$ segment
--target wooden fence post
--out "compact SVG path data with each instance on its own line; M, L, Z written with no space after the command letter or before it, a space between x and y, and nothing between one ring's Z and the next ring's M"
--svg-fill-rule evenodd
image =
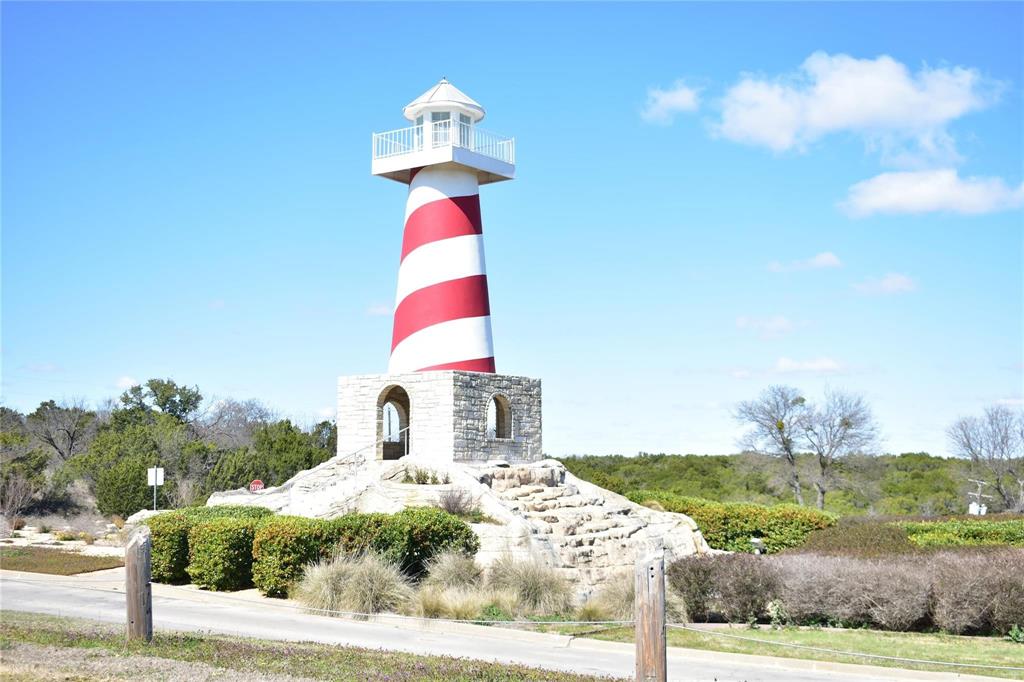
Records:
M140 639L150 642L153 634L151 582L151 535L148 526L139 526L132 533L125 549L126 584L125 588L127 608L127 636L129 640Z
M637 682L666 682L667 674L664 561L664 553L660 552L638 557L636 564L635 583L635 622L636 678Z

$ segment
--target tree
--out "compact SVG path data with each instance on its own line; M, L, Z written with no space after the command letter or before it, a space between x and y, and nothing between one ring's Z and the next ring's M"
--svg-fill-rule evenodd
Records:
M53 399L41 403L26 419L26 427L37 439L51 448L60 462L65 462L86 449L96 432L96 414L86 409L81 401L57 404Z
M967 458L980 470L980 474L992 485L1006 510L1024 511L1024 410L1015 411L1005 406L997 405L986 409L982 417L962 417L951 426L947 432L954 454Z
M235 449L251 445L256 429L269 423L275 418L273 412L257 400L241 401L230 399L216 401L195 423L196 429L200 437L211 442L224 449Z
M90 485L96 497L99 511L105 514L129 515L152 505L152 490L147 484L146 469L158 464L159 445L154 435L154 426L145 424L134 424L121 429L106 429L97 435L87 452L72 459L67 466L71 474L85 479Z
M826 492L834 486L835 467L839 459L854 453L862 453L876 442L877 428L870 408L864 398L858 395L837 391L826 390L824 402L821 406L810 406L802 418L803 440L816 457L817 473L814 482L817 493L817 509L824 509Z
M34 500L45 484L45 469L49 456L47 452L36 447L25 425L25 420L21 413L6 407L0 407L0 512L10 523L23 512Z
M252 446L231 451L220 458L207 479L207 489L211 492L244 486L254 479L259 478L268 486L281 484L301 470L312 468L333 456L334 452L318 445L317 440L322 440L324 429L318 429L311 434L304 432L286 419L257 428Z
M788 483L797 504L804 505L797 461L797 447L804 434L808 411L805 399L796 388L774 385L764 390L758 399L740 403L735 412L735 420L750 426L740 444L747 449L781 458L785 462L788 475Z
M121 407L114 410L111 415L111 422L115 429L121 429L133 424L152 423L156 413L166 414L183 423L190 423L202 402L202 395L197 387L182 386L169 379L151 379L143 385L132 386L120 396Z
M313 428L311 434L312 442L316 447L326 451L328 454L328 458L335 455L337 450L337 425L332 421L327 420L317 423Z

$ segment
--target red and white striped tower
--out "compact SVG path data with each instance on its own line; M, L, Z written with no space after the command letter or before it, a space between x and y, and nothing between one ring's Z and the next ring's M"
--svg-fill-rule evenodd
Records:
M514 140L483 131L475 125L485 116L483 108L444 79L403 109L413 126L374 135L372 173L409 184L404 232L397 288L389 374L432 370L458 370L495 373L495 367L479 198L479 185L514 178Z

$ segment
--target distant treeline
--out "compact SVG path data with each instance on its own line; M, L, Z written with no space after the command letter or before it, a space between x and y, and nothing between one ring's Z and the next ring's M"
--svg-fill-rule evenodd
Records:
M678 455L642 453L632 457L619 455L566 457L562 460L570 471L581 478L623 494L639 490L655 490L725 502L750 502L763 504L792 503L793 495L783 463L776 457L751 453L728 455ZM967 492L975 487L970 483L972 464L971 460L943 458L920 452L895 455L855 456L845 457L836 472L836 489L828 495L825 510L843 515L874 514L893 515L939 515L964 513L967 505ZM812 470L815 463L812 454L800 454L797 458L799 467ZM808 483L805 488L808 499L813 499L813 487ZM993 510L999 510L998 501L994 501Z

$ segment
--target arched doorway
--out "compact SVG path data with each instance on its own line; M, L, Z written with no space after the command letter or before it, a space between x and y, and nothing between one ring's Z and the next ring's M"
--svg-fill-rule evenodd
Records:
M486 434L489 439L512 439L512 413L509 399L501 394L496 394L488 401Z
M395 385L386 388L380 395L377 402L377 426L378 458L386 460L398 459L408 453L410 430L411 405L408 394L401 386Z

